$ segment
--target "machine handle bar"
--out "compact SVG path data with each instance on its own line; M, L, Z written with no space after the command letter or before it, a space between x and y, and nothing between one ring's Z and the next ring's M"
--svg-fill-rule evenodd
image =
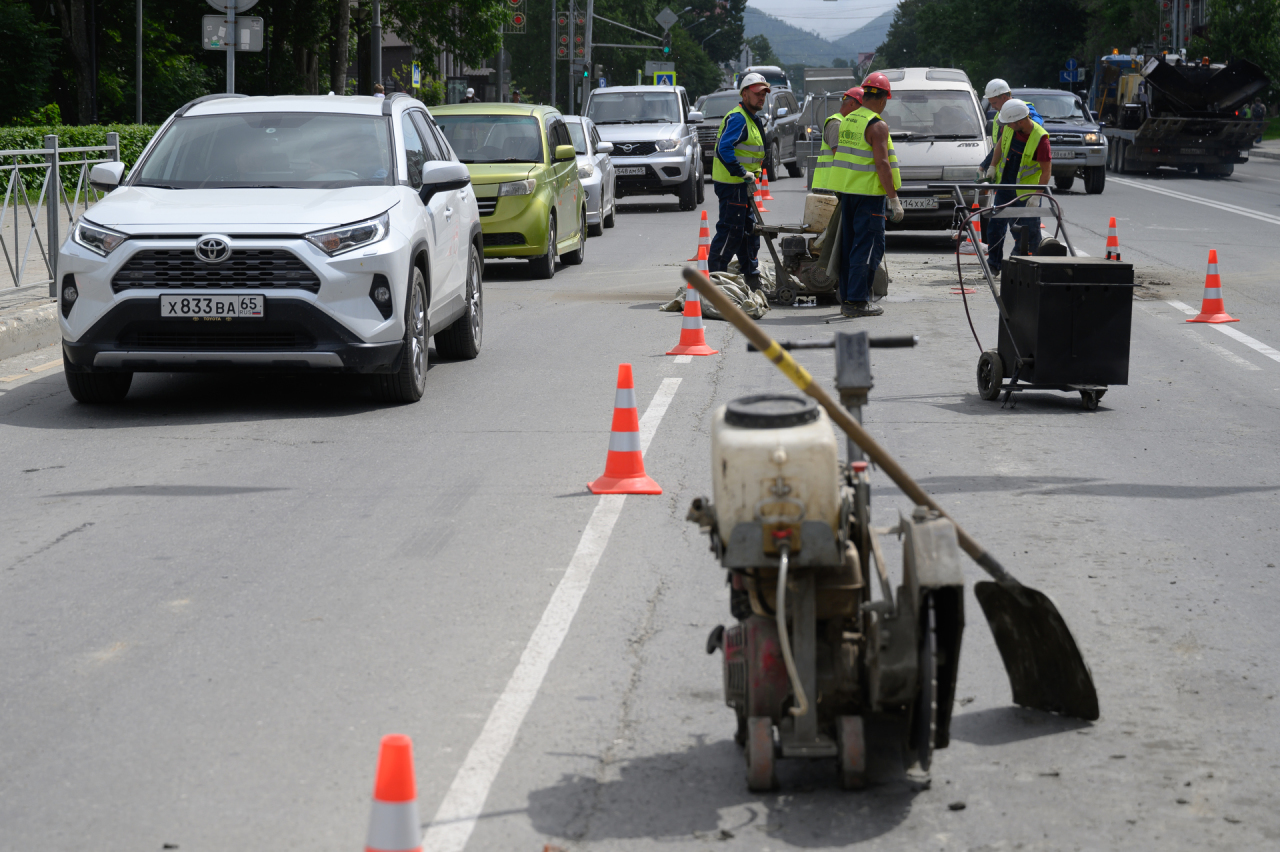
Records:
M876 337L869 338L868 343L869 348L910 348L916 346L919 341L919 337L914 335L897 335L899 336ZM834 348L835 344L834 336L826 338L814 340L786 341L777 341L778 345L785 350L822 349L829 349ZM755 344L748 342L747 347L747 352L755 352L759 351Z

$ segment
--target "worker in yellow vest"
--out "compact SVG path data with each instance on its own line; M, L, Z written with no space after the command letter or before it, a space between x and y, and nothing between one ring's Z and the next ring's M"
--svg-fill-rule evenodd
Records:
M758 257L760 239L755 230L756 219L751 208L751 199L762 171L765 154L763 124L757 116L770 91L770 84L759 73L747 73L740 82L740 103L726 114L718 127L712 177L719 204L716 232L709 249L708 270L712 272L727 270L730 261L737 255L740 270L749 287L759 290Z
M823 124L821 149L812 172L811 191L821 194L833 194L827 185L834 154L834 150L837 146L842 118L862 105L863 91L859 85L847 90L842 97L839 111L828 116Z
M1001 145L992 155L992 167L996 168L997 183L1029 186L1026 190L1003 189L997 190L994 202L996 206L1013 202L1012 206L1025 206L1040 186L1048 185L1051 174L1051 152L1048 134L1032 117L1027 104L1018 99L1009 99L1000 109L997 119L1005 128L999 136ZM999 273L1004 255L1003 243L1011 222L1027 230L1029 251L1034 254L1040 246L1040 219L1031 217L1014 220L993 217L984 231L988 247L988 263L993 273Z
M875 271L884 255L886 217L895 222L902 221L904 210L897 194L902 182L888 125L880 116L891 96L889 80L884 74L875 71L862 81L863 105L843 117L827 186L840 196L841 214L842 260L839 287L843 315L847 317L879 316L884 310L870 300Z

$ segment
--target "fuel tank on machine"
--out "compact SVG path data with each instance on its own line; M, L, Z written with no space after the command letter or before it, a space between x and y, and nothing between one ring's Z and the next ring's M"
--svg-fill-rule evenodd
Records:
M802 521L819 521L838 531L841 500L836 437L827 415L813 400L799 395L765 394L739 398L716 410L712 425L713 495L719 535L727 540L736 524L756 522L797 524Z

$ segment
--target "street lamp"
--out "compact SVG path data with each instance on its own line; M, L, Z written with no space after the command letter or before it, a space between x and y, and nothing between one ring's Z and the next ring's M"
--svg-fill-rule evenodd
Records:
M709 40L723 30L723 26L714 31L700 42L700 47L704 45L707 40Z

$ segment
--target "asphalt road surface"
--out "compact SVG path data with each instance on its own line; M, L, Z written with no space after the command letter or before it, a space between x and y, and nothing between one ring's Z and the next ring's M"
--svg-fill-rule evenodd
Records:
M969 334L947 239L918 233L889 237L892 285L884 316L843 325L921 336L916 350L876 350L868 428L1010 571L1056 599L1094 672L1103 715L1093 725L1015 707L982 612L970 594L951 747L937 753L928 784L881 765L868 792L841 792L830 762L780 762L781 791L751 795L722 695L720 660L702 652L708 630L731 620L723 575L685 513L692 498L709 493L709 422L715 407L747 393L791 387L725 323L707 323L717 355L681 363L662 354L678 341L680 316L656 310L680 288L679 269L695 249L698 213L678 213L673 199L624 201L617 228L589 241L586 264L534 283L520 263L487 266L485 348L476 362L434 362L420 405L379 407L357 381L141 374L124 405L89 408L69 398L54 349L0 364L0 659L0 849L357 849L364 840L379 737L393 731L413 736L422 816L431 850L567 850L1002 849L1256 849L1280 847L1278 795L1280 526L1280 295L1273 283L1280 224L1280 163L1257 162L1224 179L1111 177L1102 196L1063 195L1075 247L1101 256L1109 215L1118 217L1122 252L1143 280L1133 322L1130 384L1112 388L1093 413L1062 392L1026 393L1010 408L978 399L974 377L979 349ZM603 471L618 363L633 363L650 473L665 489L660 497L596 498L583 485ZM1198 308L1208 249L1217 248L1230 326L1188 325L1182 305ZM835 308L774 308L764 323L777 338L830 334ZM802 181L775 183L769 221L799 220ZM888 526L909 503L877 473L876 524ZM995 307L981 290L969 298L982 345L995 345ZM829 387L830 353L810 350L799 359Z

